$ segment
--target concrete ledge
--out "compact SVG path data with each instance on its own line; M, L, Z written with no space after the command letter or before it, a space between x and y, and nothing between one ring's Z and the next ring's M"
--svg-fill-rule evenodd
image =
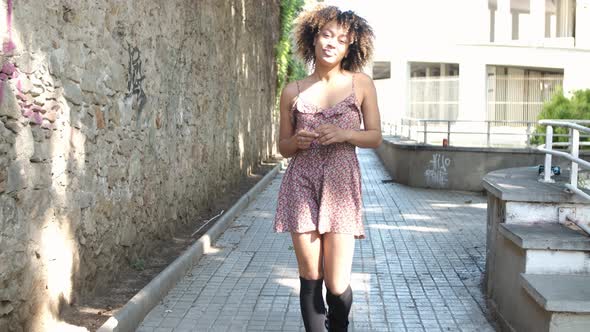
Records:
M528 148L517 149L511 148L463 147L447 147L410 143L390 138L382 143L376 151L392 178L396 182L414 187L454 190L483 191L482 179L487 173L502 169L527 166L536 166L531 168L537 171L537 166L544 163L544 154L536 150ZM554 157L553 165L560 165L564 171L568 167L569 163L566 159Z
M134 331L140 324L149 312L176 284L198 261L202 255L207 253L210 249L211 245L247 206L259 192L263 190L268 184L277 174L281 167L280 163L267 174L234 205L201 237L188 249L179 257L133 297L125 306L118 311L99 328L96 332L119 332Z
M543 308L548 311L555 312L586 313L590 313L590 282L590 276L586 275L543 275L527 274L521 273L521 279L522 285L528 294Z
M548 183L540 182L537 167L519 167L497 170L489 173L483 177L483 185L485 189L495 196L504 201L529 202L549 203L553 204L572 203L583 203L588 204L588 201L582 197L565 191L564 183L569 183L569 172L563 171L561 175L553 177L556 183Z
M586 251L590 251L590 238L574 231L562 225L555 223L525 224L509 224L503 223L499 225L499 232L518 246L523 249L560 250Z

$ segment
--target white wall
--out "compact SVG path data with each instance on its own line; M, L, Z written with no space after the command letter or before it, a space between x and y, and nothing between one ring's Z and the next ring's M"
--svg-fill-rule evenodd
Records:
M414 0L410 1L396 0L333 0L325 2L337 5L345 9L350 9L365 17L374 28L376 33L376 61L391 61L391 79L376 84L383 118L392 119L400 118L408 107L408 62L460 63L460 119L484 119L486 98L486 65L514 66L564 69L564 90L567 94L570 90L590 88L590 14L590 0L578 0L577 8L578 14L576 47L568 40L537 39L541 34L522 28L531 36L531 40L515 41L508 40L502 44L489 42L490 30L490 14L488 10L488 0ZM522 6L526 1L513 1L512 6ZM492 1L494 7L497 1Z
M590 49L590 0L577 0L576 5L576 47L581 48Z

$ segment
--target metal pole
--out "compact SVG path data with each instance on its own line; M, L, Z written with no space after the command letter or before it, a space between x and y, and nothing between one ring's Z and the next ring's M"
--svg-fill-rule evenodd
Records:
M489 148L491 141L490 137L491 127L491 121L487 120L489 121L485 121L487 122L487 145Z
M448 119L447 121L447 143L450 147L451 143L450 139L451 127L451 123Z
M424 142L422 143L427 144L427 123L429 122L425 121L424 122Z
M551 161L552 156L550 153L546 153L545 157L544 172L544 182L551 182L551 165L552 159ZM552 150L553 131L553 127L551 125L547 125L546 132L546 142L545 146L547 150Z
M527 122L527 135L526 146L529 147L531 146L531 123L529 122Z
M572 134L571 136L572 140L570 148L571 148L571 153L574 158L578 158L579 156L579 130L575 129L572 129ZM578 178L578 163L572 160L570 178L570 182L572 186L577 188Z

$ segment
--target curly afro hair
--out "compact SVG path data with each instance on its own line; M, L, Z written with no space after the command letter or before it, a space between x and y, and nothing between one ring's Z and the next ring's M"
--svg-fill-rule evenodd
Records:
M373 54L373 46L374 34L372 29L365 19L361 18L352 11L342 11L334 6L326 6L320 5L311 10L302 12L298 17L295 23L294 36L297 54L307 63L315 64L315 53L314 40L321 29L327 23L335 20L337 24L349 32L352 41L349 47L348 55L342 60L341 67L346 70L356 72L361 70L370 60Z

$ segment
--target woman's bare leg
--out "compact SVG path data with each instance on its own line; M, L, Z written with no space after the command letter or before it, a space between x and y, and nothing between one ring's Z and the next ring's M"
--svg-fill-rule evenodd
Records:
M327 288L331 290L333 294L342 294L350 284L350 279L355 242L354 236L350 234L330 233L324 233L323 238L324 270L325 280Z
M300 276L309 280L315 280L323 278L322 257L322 239L320 234L316 231L313 232L303 233L291 233L292 237L293 245L296 254Z

